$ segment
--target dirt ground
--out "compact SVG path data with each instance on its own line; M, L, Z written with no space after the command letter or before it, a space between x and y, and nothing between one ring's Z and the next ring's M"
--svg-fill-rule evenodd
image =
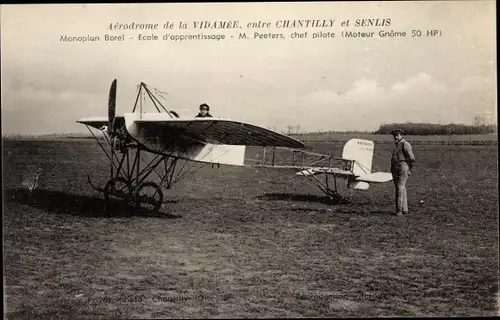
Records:
M120 318L255 317L491 316L498 313L498 175L496 146L415 146L414 151L418 161L408 184L410 216L393 217L393 183L370 186L368 191L341 190L349 202L340 204L331 203L318 189L292 174L270 169L222 166L218 168L206 167L189 175L165 193L165 203L159 215L129 214L127 210L118 210L114 217L107 217L103 197L87 185L87 172L99 185L107 181L108 162L94 141L26 141L3 140L4 217L4 272L5 312L8 319L31 318L61 319L75 316L96 319ZM38 167L44 170L43 184L30 195L20 186L23 174ZM376 146L374 169L387 171L391 145ZM308 146L311 150L340 155L342 145L318 143Z

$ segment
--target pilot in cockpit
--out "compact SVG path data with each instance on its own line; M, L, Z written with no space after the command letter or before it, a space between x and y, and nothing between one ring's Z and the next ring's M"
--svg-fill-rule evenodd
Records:
M199 110L200 110L198 114L194 117L200 118L207 117L212 117L209 112L210 108L208 104L204 103L200 105Z

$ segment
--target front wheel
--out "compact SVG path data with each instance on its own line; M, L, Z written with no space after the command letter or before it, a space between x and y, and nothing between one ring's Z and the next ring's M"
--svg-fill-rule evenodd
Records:
M109 180L105 186L104 191L105 199L108 201L114 198L125 200L131 197L131 190L130 186L128 182L125 178L121 177L117 177Z
M104 190L104 195L108 213L112 211L111 209L116 207L116 200L120 201L124 201L129 204L133 198L132 193L132 189L129 183L125 178L121 177L117 177L109 180L106 184Z

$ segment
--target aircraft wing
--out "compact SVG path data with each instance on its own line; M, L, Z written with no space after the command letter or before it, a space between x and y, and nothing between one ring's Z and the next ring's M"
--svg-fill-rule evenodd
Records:
M304 148L304 144L297 140L286 135L275 132L262 127L239 121L228 120L215 118L205 118L183 119L178 118L166 119L153 119L135 119L134 121L138 129L151 137L160 136L171 136L173 132L178 137L186 137L192 140L206 143L224 145L266 146L270 146L296 148Z
M82 118L77 121L77 123L81 123L98 129L102 127L103 126L108 124L108 118L106 117L88 117L86 118Z
M109 122L108 117L89 117L85 118L82 118L77 121L77 123L81 123L92 127L98 129L102 128L105 124L107 126ZM117 119L123 119L123 116L118 116L114 118Z

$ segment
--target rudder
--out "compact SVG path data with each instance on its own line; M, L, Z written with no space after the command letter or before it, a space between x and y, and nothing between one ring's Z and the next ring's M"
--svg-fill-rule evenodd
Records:
M355 175L359 176L363 176L367 175L371 173L374 149L374 143L373 141L358 139L350 139L344 146L343 151L342 158L355 161L353 165L352 171ZM369 187L369 183L363 181L349 180L348 183L348 187L353 189L360 190L367 190Z
M374 142L369 140L355 139L350 139L344 146L342 156L343 159L354 160L353 173L359 176L363 176L371 173L373 157L374 149Z

